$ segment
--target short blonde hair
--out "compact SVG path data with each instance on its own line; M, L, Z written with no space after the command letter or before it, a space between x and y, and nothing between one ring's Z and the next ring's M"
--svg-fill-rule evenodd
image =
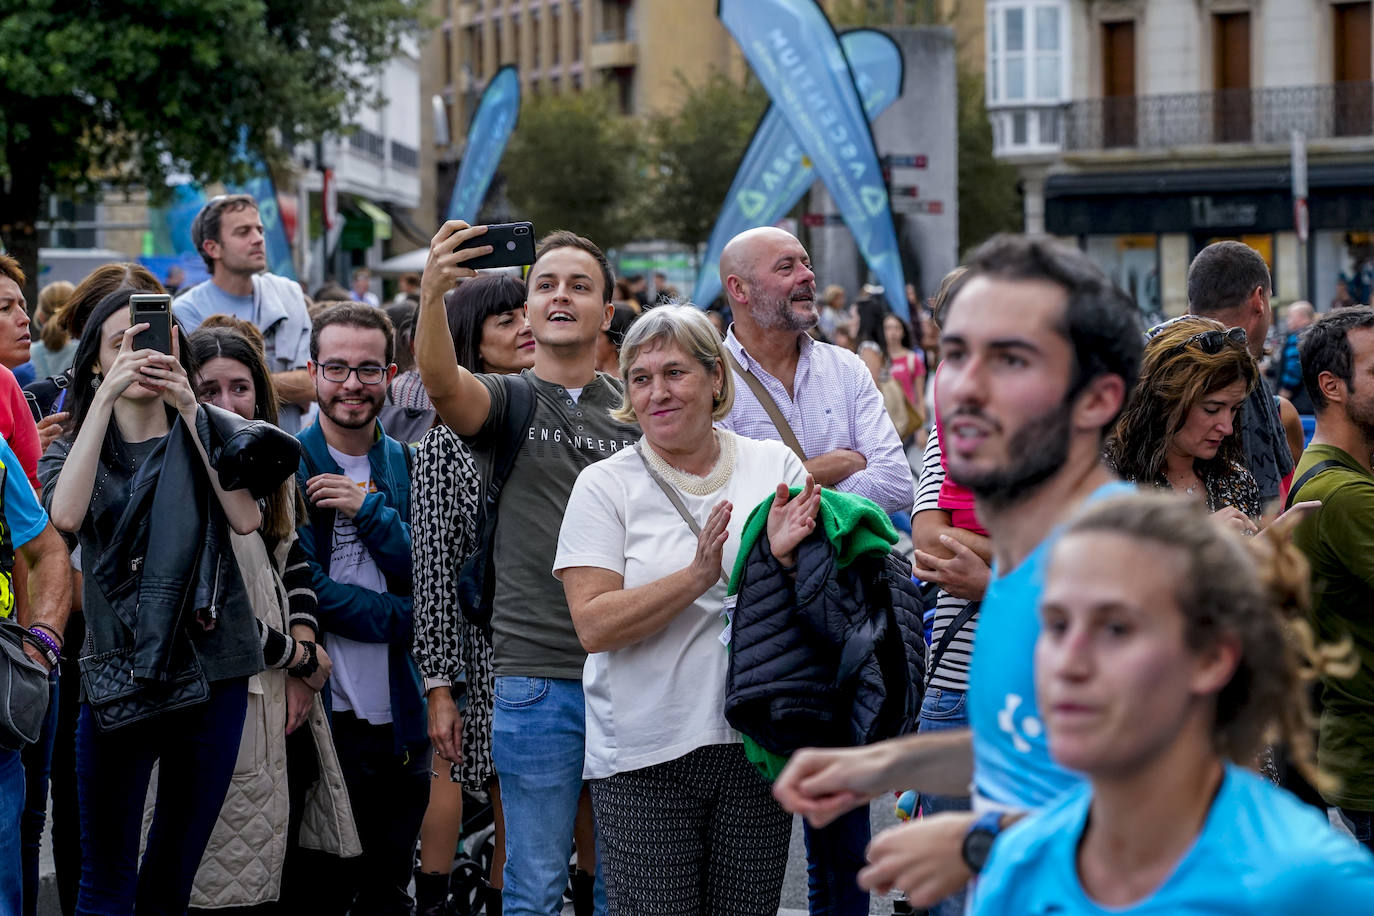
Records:
M641 351L653 344L667 341L675 344L686 354L700 363L710 373L719 366L723 372L720 393L713 398L712 419L718 421L727 416L733 406L734 380L723 344L717 331L703 311L690 305L662 305L646 311L635 320L626 333L620 350L619 371L625 389L620 406L611 414L619 422L637 423L638 419L630 403L628 371Z

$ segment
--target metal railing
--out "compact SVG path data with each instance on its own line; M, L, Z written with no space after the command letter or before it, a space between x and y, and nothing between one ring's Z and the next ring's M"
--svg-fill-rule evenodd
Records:
M1100 98L1076 101L1065 106L1061 135L1063 150L1098 150L1116 148L1154 148L1233 143L1288 144L1292 130L1300 130L1310 139L1374 136L1374 82L1348 82L1311 86L1252 89L1230 89L1188 94Z
M419 153L417 149L394 140L390 144L392 165L412 169L417 169L419 165Z
M352 133L348 135L348 144L353 149L380 159L384 158L386 141L384 137L374 132L361 127L355 127Z

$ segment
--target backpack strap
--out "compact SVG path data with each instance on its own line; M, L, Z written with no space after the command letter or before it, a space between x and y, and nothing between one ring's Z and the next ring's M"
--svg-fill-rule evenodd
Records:
M1301 477L1296 480L1290 489L1285 505L1285 510L1290 509L1296 501L1296 497L1302 487L1320 473L1331 468L1344 466L1341 462L1333 459L1326 459L1315 464L1306 471Z
M807 461L807 457L797 437L771 395L759 379L744 367L727 347L725 352L734 371L742 377L770 418L785 444L794 452L803 463Z
M509 401L501 436L494 444L492 469L488 482L489 506L494 507L498 503L500 493L513 470L521 439L527 435L535 412L536 400L533 384L523 374L514 376L506 389Z

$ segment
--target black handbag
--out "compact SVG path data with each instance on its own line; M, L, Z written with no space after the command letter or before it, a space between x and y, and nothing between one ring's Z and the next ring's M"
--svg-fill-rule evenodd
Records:
M246 488L255 499L264 499L295 473L300 465L301 447L296 438L278 427L263 420L247 420L232 412L203 403L197 414L196 431L205 447L211 465L216 469L220 485L226 491Z
M194 646L188 639L185 643L182 666L165 682L140 681L133 677L132 648L122 648L98 654L86 654L78 660L83 691L99 731L107 732L145 720L153 716L205 702L209 697L209 683L204 673Z
M0 749L18 750L38 740L47 711L50 692L49 673L25 653L23 640L24 628L12 619L4 618L0 620L0 698Z

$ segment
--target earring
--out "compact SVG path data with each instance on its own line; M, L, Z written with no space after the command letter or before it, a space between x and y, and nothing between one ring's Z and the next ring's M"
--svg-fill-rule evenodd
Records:
M102 377L100 373L94 373L90 381L90 387L93 389L98 389L101 383Z

